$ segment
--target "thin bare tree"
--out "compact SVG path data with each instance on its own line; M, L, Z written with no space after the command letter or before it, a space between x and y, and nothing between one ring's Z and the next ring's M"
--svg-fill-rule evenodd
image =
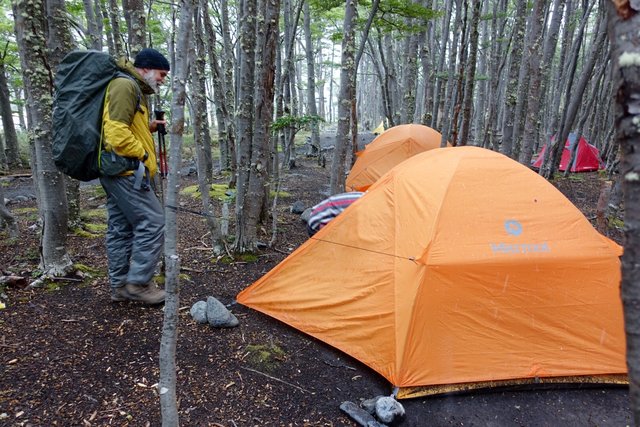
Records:
M623 2L607 1L608 23L608 32L612 46L612 61L614 78L616 138L621 146L622 156L620 171L623 180L625 212L624 216L625 228L625 244L622 260L622 276L621 291L625 323L631 406L635 426L640 425L640 263L640 229L637 225L640 221L640 160L637 155L640 145L640 135L637 130L640 119L640 110L637 105L640 94L640 45L636 44L638 27L640 29L640 6L635 2Z
M180 259L177 250L177 226L175 209L165 209L165 229L164 252L166 269L165 274L165 286L166 296L159 359L160 376L159 383L159 392L163 427L175 427L179 425L179 419L176 386L176 351L178 335L179 284ZM176 56L173 73L170 137L170 163L166 196L166 206L178 207L178 190L180 183L180 167L182 158L181 154L185 122L186 82L189 76L188 61L188 54L193 26L194 0L182 0L179 5L180 25L177 33Z
M14 121L8 82L7 79L7 71L5 65L5 60L7 56L8 41L0 58L0 113L2 121L2 126L5 139L4 144L5 151L0 154L5 160L5 164L12 168L21 166L21 162L19 154L18 143L18 139Z
M357 0L346 0L343 31L342 48L339 101L338 110L338 123L335 140L335 146L330 178L330 193L336 194L344 191L344 186L346 174L346 160L347 150L351 147L349 135L351 119L351 100L354 96L353 79L356 70L355 65L355 23L357 15Z

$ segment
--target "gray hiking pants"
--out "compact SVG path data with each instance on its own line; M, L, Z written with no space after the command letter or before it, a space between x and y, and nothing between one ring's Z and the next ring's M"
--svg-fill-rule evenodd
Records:
M153 191L144 189L134 190L134 176L118 176L108 177L104 176L99 179L107 195L108 229L106 237L109 276L111 287L119 287L129 284L147 284L153 277L158 262L162 253L164 234L164 214L161 204Z

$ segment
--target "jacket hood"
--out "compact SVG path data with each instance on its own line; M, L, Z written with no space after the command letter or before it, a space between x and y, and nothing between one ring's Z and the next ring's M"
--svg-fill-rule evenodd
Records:
M151 94L155 94L155 91L147 84L139 73L138 73L131 60L125 57L123 57L117 61L117 65L121 68L122 71L134 77L139 85L142 92L147 95Z

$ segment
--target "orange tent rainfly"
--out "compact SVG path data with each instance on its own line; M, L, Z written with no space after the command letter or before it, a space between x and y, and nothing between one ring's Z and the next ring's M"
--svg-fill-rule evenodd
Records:
M393 167L417 153L440 147L441 141L441 134L429 127L417 124L406 124L393 127L378 136L361 151L357 153L357 159L347 177L345 186L348 191L366 191L376 180Z
M237 301L280 320L347 353L377 371L399 390L399 398L455 389L461 390L493 385L554 382L622 382L626 381L625 344L622 309L619 293L621 247L597 232L579 210L552 185L528 168L498 153L477 147L455 147L427 151L410 158L380 178L367 193L260 279L238 294Z

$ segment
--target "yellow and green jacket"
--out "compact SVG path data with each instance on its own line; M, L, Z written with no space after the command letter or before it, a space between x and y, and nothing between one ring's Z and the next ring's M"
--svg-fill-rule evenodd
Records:
M136 71L129 59L124 58L118 61L118 65L133 78L117 77L110 82L106 93L103 114L103 143L105 150L109 152L113 151L120 156L138 159L142 161L146 152L149 156L144 163L149 172L150 177L154 176L157 171L157 164L153 137L149 129L149 113L147 96L154 93L153 89L148 85ZM123 175L133 174L133 171L123 173Z

